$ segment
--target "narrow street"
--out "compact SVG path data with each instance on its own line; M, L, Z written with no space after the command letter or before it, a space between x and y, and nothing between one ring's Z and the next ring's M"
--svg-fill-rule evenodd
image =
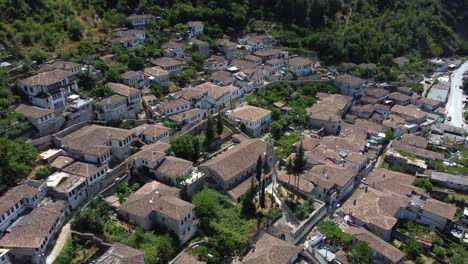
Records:
M462 127L466 129L463 119L463 103L464 97L463 90L459 88L463 84L462 77L463 73L468 70L468 62L465 62L456 70L452 73L451 88L446 106L447 114L447 120L450 115L451 119L450 121L446 120L445 123L458 127Z
M70 223L66 223L68 224L64 225L58 237L53 249L52 250L48 256L47 255L46 262L48 264L52 264L61 252L67 241L71 236L71 232Z

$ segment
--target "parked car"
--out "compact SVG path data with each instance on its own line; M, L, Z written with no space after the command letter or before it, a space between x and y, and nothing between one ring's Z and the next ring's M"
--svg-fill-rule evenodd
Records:
M447 121L451 121L452 117L451 119L451 116L448 116L447 119Z

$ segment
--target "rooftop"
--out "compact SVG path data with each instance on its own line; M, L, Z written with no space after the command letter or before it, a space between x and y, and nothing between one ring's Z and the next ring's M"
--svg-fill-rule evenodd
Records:
M355 238L360 241L367 243L371 248L379 254L383 256L394 263L398 263L402 261L406 254L404 253L388 243L365 229L366 228L361 228L352 226L348 226L344 228L344 232L351 234Z
M61 81L74 75L71 71L67 70L57 69L53 69L55 70L40 73L22 80L18 81L19 84L27 86L48 86L61 82Z
M24 199L31 199L38 194L40 191L39 187L43 182L33 180L29 180L24 182L19 185L12 188L8 191L2 196L0 196L0 215L3 215L5 213L19 202Z
M129 213L136 216L147 217L154 211L164 215L169 218L176 220L181 220L189 214L193 208L192 204L178 198L179 193L179 189L165 185L156 181L147 183L134 193L120 206L119 211Z
M200 165L200 169L206 168L211 170L220 175L224 181L228 181L239 174L255 165L259 156L264 157L267 152L268 144L267 142L257 139L248 139L219 154L211 159Z
M34 119L38 119L40 118L54 113L54 111L50 109L42 108L39 107L22 104L21 104L14 110L17 112L23 115L24 117Z
M285 241L275 237L265 232L256 243L254 248L244 257L242 263L247 264L280 264L289 263L292 258L297 255L300 251L299 247L297 247Z
M105 85L113 91L113 92L117 94L125 97L129 97L137 94L141 94L140 90L133 88L123 84L115 83L110 83L112 82L108 83Z
M106 251L102 256L97 259L96 264L144 264L144 252L125 245L120 243L116 243Z
M34 208L31 212L22 218L11 230L7 238L3 242L1 246L7 248L23 248L36 249L41 247L45 240L50 235L50 231L59 219L65 206L65 202L58 199L55 203L51 201L42 206Z
M267 116L271 114L271 111L261 108L253 106L248 105L244 105L234 109L231 114L233 117L240 120L254 123L260 121Z

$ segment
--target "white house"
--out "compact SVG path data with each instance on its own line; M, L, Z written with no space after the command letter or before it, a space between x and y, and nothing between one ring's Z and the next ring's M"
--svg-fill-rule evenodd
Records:
M66 105L66 96L73 92L78 92L78 87L75 74L71 71L58 69L55 70L44 72L22 80L18 81L17 85L21 92L25 94L33 105L43 108L47 108L56 111L64 110Z
M245 106L238 107L231 112L227 114L230 120L234 122L238 122L242 125L240 126L245 128L244 131L251 136L257 137L258 136L269 131L269 126L271 118L271 111L261 108L253 106L247 105L243 105Z
M161 226L173 232L179 240L180 244L187 242L196 232L196 226L194 223L194 218L193 205L179 198L179 189L165 185L156 181L153 181L146 184L128 198L119 208L118 213L124 218L133 221L147 229L151 229L155 225Z
M36 207L42 200L46 194L47 190L45 182L42 181L28 180L13 188L3 195L0 201L0 235L3 235L9 226L13 223L28 209Z
M193 37L198 37L203 33L204 27L204 26L203 22L199 21L189 21L187 24L190 30L190 36Z
M148 68L144 69L145 77L147 81L147 83L155 83L163 87L168 87L169 85L169 72L159 67L150 67L152 68Z
M55 202L51 201L44 202L41 206L36 207L27 215L20 220L15 226L11 228L9 234L2 239L2 247L8 249L9 249L9 256L13 263L24 263L39 264L45 262L45 255L62 225L64 221L64 216L66 212L64 201L59 200Z

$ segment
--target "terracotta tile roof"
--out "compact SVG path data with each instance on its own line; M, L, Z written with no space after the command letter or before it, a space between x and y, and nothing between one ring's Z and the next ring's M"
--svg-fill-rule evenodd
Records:
M190 21L186 24L190 27L203 26L203 22L199 21Z
M271 115L271 111L261 108L253 106L248 105L244 105L234 109L231 114L234 118L244 121L253 122L261 121L261 120L269 115Z
M171 129L159 124L152 124L154 125L149 125L142 133L143 135L148 136L157 137L161 136L166 133L171 131Z
M40 248L44 241L50 234L49 232L55 223L60 217L65 206L65 202L58 199L55 203L51 201L43 206L34 208L34 209L17 223L11 230L6 240L4 240L1 246L7 248L26 248L33 249Z
M373 224L386 230L390 230L397 222L396 214L400 208L405 208L408 204L408 200L406 197L388 192L383 192L369 187L367 190L358 188L350 198L349 197L339 210L346 214L351 213L353 217L365 222Z
M224 71L217 71L213 73L212 73L209 78L212 81L216 82L229 83L233 82L234 78L231 74L231 73Z
M74 75L71 71L58 69L54 69L54 70L41 73L38 74L19 81L18 83L22 85L29 86L48 86L61 82L61 81Z
M227 39L218 39L216 42L217 45L219 46L228 47L237 46L237 44Z
M75 63L74 62L62 61L61 61L58 60L51 63L45 63L41 65L39 70L38 73L40 73L50 71L57 69L65 70L70 71L74 69L74 68L81 67L81 64Z
M249 177L239 184L233 188L229 190L228 194L232 197L232 199L236 200L236 201L242 196L250 189L251 185L252 177L253 177L255 176L251 176L251 177ZM255 180L254 180L255 182L257 181Z
M171 58L166 57L162 57L150 61L153 65L162 67L164 68L174 66L182 65L182 62Z
M196 89L207 93L208 96L215 99L219 99L223 97L228 95L230 93L230 89L228 89L225 87L216 85L210 82L206 82L204 83L199 85L192 88L192 89Z
M40 190L37 186L39 186L42 182L30 180L32 181L26 181L19 185L12 188L2 196L0 198L0 215L2 215L23 199L31 199L38 194L39 194Z
M315 165L312 169L304 173L304 178L309 181L313 183L317 186L326 187L326 189L330 189L330 187L337 186L343 188L347 184L354 179L358 172L358 169L351 167L344 168L344 167L325 165Z
M204 96L208 94L208 92L206 91L201 90L192 88L187 88L189 89L183 89L178 91L174 93L174 96L177 98L181 98L189 101L192 99L202 98Z
M310 66L312 65L312 61L308 59L300 57L294 57L296 58L291 58L288 60L288 64L291 66L297 66L295 67L304 66Z
M265 157L263 156L267 151L268 143L258 139L247 139L220 154L200 165L199 169L208 169L215 172L225 181L229 181L229 180L255 165L259 156Z
M402 195L407 195L414 191L423 194L427 193L423 190L412 185L416 178L414 176L385 169L379 168L375 168L367 177L367 182L369 186L375 189L382 191L388 191Z
M244 258L242 263L247 264L282 264L287 263L300 252L300 248L293 245L285 241L265 233L260 238L255 245L255 250L251 250Z
M50 162L50 167L53 168L58 169L60 170L69 165L75 161L76 160L70 157L62 156L58 156L51 164Z
M235 59L231 61L230 66L235 66L241 69L256 69L257 67L257 65L256 64L246 60Z
M120 78L124 80L129 80L134 78L138 78L139 76L143 76L144 74L144 72L142 71L127 71L121 74L120 73Z
M335 81L341 83L343 83L347 85L355 85L365 82L362 79L354 76L348 75L341 75L337 77Z
M355 238L360 241L367 243L372 249L389 260L393 263L400 263L403 259L406 254L399 250L380 238L363 228L348 226L344 228L344 232L351 234Z
M312 118L320 120L329 121L337 121L341 120L341 116L340 112L345 108L347 104L351 102L352 98L351 97L338 94L326 95L322 94L321 100L306 110L308 115Z
M161 45L161 48L165 50L168 49L174 49L185 48L184 44L177 42L170 40L172 41L169 41Z
M396 105L391 108L391 113L401 115L418 119L426 118L427 117L427 113L424 112L414 108L415 107L404 106L398 105Z
M428 98L420 98L419 100L422 104L438 107L443 105L443 102L435 100Z
M261 49L263 50L258 50L253 53L255 56L264 57L272 56L275 55L280 54L282 53L278 50L274 49Z
M404 134L401 139L401 143L424 149L426 149L428 145L427 139L421 136L417 136L413 134Z
M144 252L120 243L115 243L112 247L107 250L96 262L96 264L144 264Z
M367 88L365 89L364 90L364 94L367 96L374 98L381 98L387 96L390 92L382 88Z
M390 93L387 97L387 99L392 100L401 101L399 102L411 101L412 99L412 97L398 92L392 92L394 93Z
M106 105L114 105L120 103L126 102L126 98L125 97L120 95L114 94L97 102L96 104L99 105L103 106Z
M169 117L170 119L175 121L178 122L183 122L192 118L199 115L199 114L206 115L208 111L205 109L203 109L195 108L179 114Z
M175 157L171 156L167 156L163 162L160 166L156 171L160 174L164 176L169 178L174 179L180 176L181 173L188 169L192 167L193 163L190 161Z
M79 161L71 164L63 169L63 171L68 173L73 174L87 178L97 174L99 172L106 167L105 165L97 166L95 164L80 162Z
M393 148L398 151L403 151L415 154L417 156L416 157L427 160L436 160L443 161L445 158L443 154L443 153L436 152L416 147L404 144L397 141L392 144Z
M123 84L115 83L108 83L105 85L113 91L113 92L117 94L125 97L129 97L137 94L141 94L140 90L133 88Z
M34 119L38 119L40 118L54 113L54 111L50 109L41 108L39 107L22 104L21 104L14 110L17 112L23 115L24 117Z
M140 149L143 150L149 150L163 152L165 153L169 151L171 147L172 146L168 143L159 141L152 144L146 145L145 145Z
M224 58L225 57L215 55L211 55L207 60L207 62L214 64L222 64L224 63L228 61Z
M174 220L180 220L187 216L193 208L192 204L177 197L180 191L179 189L165 185L156 181L153 181L146 184L133 194L120 206L119 211L142 217L148 217L152 212L156 212L165 215L165 216Z
M244 59L252 62L260 61L263 60L259 57L254 55L248 54L250 55L246 55L244 58Z
M133 14L127 17L128 20L148 19L154 18L154 16L150 14L142 14L136 15L138 14Z
M60 179L58 183L54 186L48 186L48 187L53 189L58 193L67 194L79 186L85 183L86 182L86 178L77 175L71 174L64 172L56 172L48 177L47 181L49 185L49 178L53 179L54 178L58 178Z
M62 140L62 145L65 149L78 152L79 153L83 153L100 156L108 151L112 148L106 144L112 139L119 140L123 140L131 136L132 132L129 130L110 127L106 127L95 125L86 126L66 136Z
M147 75L159 77L157 76L164 76L169 74L169 72L158 67L149 67L151 68L146 68L144 69L144 73Z
M157 107L162 111L166 111L170 109L173 109L178 107L182 107L188 105L190 106L190 102L186 101L188 100L180 99L176 99L166 102L162 103Z

